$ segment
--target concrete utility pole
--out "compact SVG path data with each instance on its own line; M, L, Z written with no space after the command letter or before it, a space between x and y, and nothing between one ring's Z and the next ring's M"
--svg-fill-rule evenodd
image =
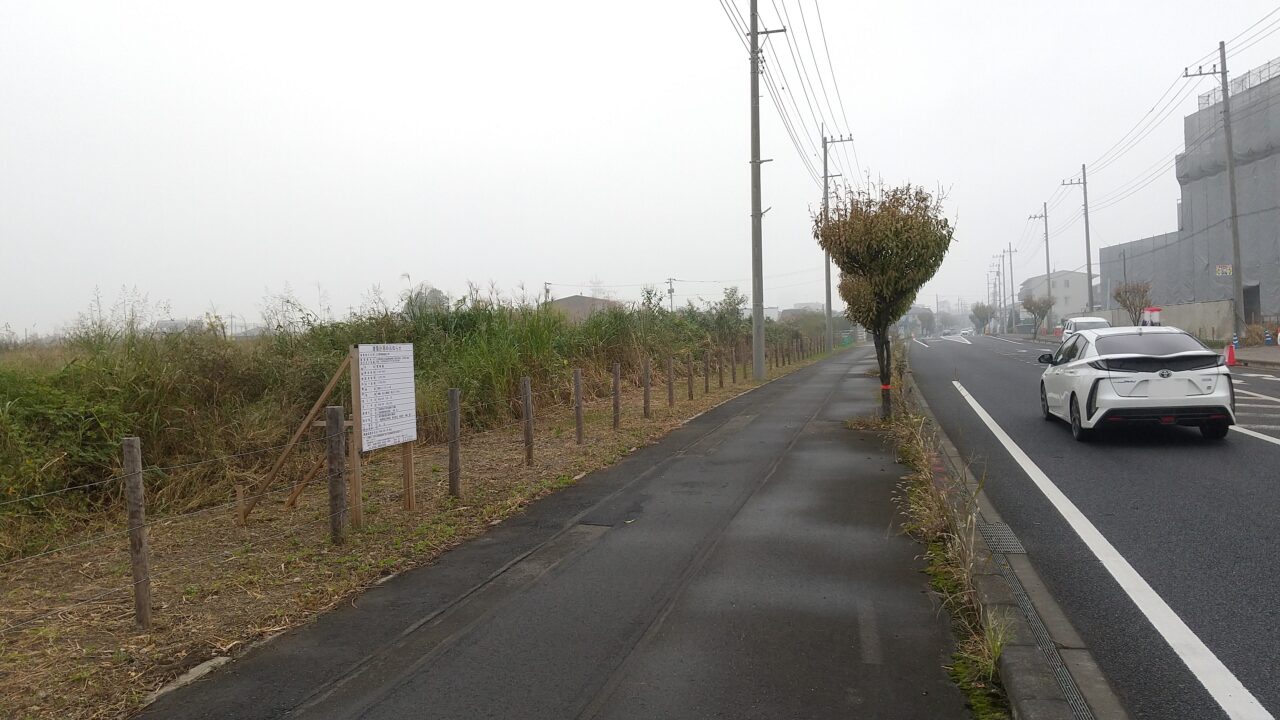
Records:
M1046 333L1052 332L1052 310L1053 302L1049 249L1049 240L1047 206L1047 201L1042 204L1042 213L1038 215L1031 215L1028 219L1043 219L1044 223L1044 234L1046 269L1045 281L1046 285L1046 295L1051 300L1050 308L1045 317Z
M668 285L669 305L671 312L674 312L674 278L668 278L666 281Z
M762 223L760 167L763 161L760 157L759 83L760 67L760 54L759 35L777 32L782 30L759 31L757 0L751 0L749 8L750 62L750 126L752 227L752 310L753 345L753 375L756 380L763 380L765 376L764 297L762 268Z
M1230 206L1230 222L1233 257L1232 273L1233 287L1233 331L1240 335L1245 335L1245 327L1242 266L1238 225L1238 217L1233 136L1230 118L1230 100L1225 48L1225 42L1220 41L1219 46L1220 66L1205 72L1200 67L1196 73L1190 73L1188 69L1184 69L1184 77L1196 77L1216 74L1220 76L1228 178L1228 190Z
M1082 163L1081 170L1081 179L1077 181L1063 181L1062 184L1067 186L1078 185L1082 186L1083 196L1083 216L1085 228L1087 282L1088 311L1093 313L1094 307L1093 280L1091 257L1091 246L1089 212L1087 188L1087 175L1086 166Z
M824 191L822 215L823 227L827 224L828 216L829 196L828 179L832 177L839 177L839 174L831 175L828 171L828 149L830 144L852 141L852 138L828 138L824 132L822 140L823 146L823 187ZM828 347L834 348L834 333L832 316L831 267L831 260L828 252L825 257L825 316Z
M1010 298L1010 309L1016 309L1017 301L1017 291L1014 282L1013 255L1016 251L1012 247L1011 241L1009 242L1007 252L1009 276Z

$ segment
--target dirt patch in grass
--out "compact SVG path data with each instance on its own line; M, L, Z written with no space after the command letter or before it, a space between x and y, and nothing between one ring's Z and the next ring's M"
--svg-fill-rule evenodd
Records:
M50 555L0 566L0 718L119 718L138 710L153 692L194 665L213 657L234 655L248 644L307 621L389 574L432 561L442 553L520 511L532 500L574 483L581 474L610 465L635 448L653 442L694 415L756 386L748 383L731 384L727 373L723 390L713 374L710 393L703 394L701 378L695 384L695 400L686 400L687 385L676 385L676 406L667 408L665 385L652 388L652 419L643 420L640 389L624 392L621 430L613 431L611 399L597 400L586 407L586 443L576 445L572 409L562 405L538 408L535 426L535 462L526 467L519 423L464 436L461 449L463 499L448 497L446 445L420 445L415 448L416 511L404 511L399 448L367 457L364 472L364 529L351 531L345 546L329 545L327 496L322 479L307 486L294 510L284 506L295 477L282 479L262 499L246 527L235 524L234 500L194 513L150 521L153 629L142 633L134 627L128 545L122 517L103 517L94 530L118 534ZM809 364L799 363L769 372L773 379ZM318 444L307 451L315 458Z

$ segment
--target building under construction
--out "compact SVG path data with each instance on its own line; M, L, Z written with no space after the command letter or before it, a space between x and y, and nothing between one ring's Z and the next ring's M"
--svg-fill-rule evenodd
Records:
M1228 337L1232 326L1233 273L1242 273L1246 322L1269 322L1280 316L1280 102L1280 60L1275 60L1229 82L1242 267L1236 269L1233 262L1224 128L1220 88L1199 97L1199 110L1184 119L1184 151L1176 157L1175 168L1182 195L1177 210L1177 231L1100 249L1099 271L1102 308L1118 308L1111 296L1112 289L1125 281L1149 281L1153 303L1166 307L1165 321L1210 338Z

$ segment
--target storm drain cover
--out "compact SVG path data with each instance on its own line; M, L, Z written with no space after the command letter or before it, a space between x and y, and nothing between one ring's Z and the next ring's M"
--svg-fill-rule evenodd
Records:
M977 528L989 548L994 553L1015 554L1025 554L1026 552L1022 544L1009 527L1003 523L978 523Z

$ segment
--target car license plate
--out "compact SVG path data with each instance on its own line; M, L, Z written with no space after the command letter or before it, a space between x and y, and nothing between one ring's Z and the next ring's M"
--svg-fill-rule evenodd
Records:
M1180 379L1161 379L1149 381L1148 397L1155 398L1174 398L1186 396L1186 385L1184 380Z

